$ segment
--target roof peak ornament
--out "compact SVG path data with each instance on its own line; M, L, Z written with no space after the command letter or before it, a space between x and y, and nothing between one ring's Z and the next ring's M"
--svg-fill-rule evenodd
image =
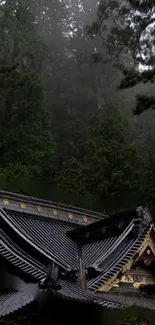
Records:
M137 216L143 219L144 223L144 224L148 224L152 222L153 221L152 218L151 214L148 208L146 207L144 208L143 206L139 206L138 208L137 206L136 213L137 211Z

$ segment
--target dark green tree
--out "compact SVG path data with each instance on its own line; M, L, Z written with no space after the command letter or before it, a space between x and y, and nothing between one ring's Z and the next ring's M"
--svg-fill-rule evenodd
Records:
M107 0L105 1L101 0L98 9L97 16L97 20L88 28L88 32L93 36L99 35L103 41L104 49L106 45L107 51L106 55L103 56L101 51L94 54L94 59L105 63L113 60L116 65L116 58L117 60L117 64L123 73L124 77L120 85L121 89L134 86L140 83L147 83L149 82L154 83L155 62L154 45L155 37L154 39L155 20L154 16L155 8L155 2L146 0L142 1L138 0L134 1L129 0L122 2L118 0L111 1ZM137 102L135 112L138 114L151 107L155 108L155 96L150 97L142 95L137 95Z
M104 105L101 109L97 109L93 115L89 127L89 135L85 142L85 151L84 156L81 160L77 162L73 160L70 163L70 168L68 168L64 165L58 180L58 185L63 187L65 190L76 191L82 194L88 195L96 199L103 199L108 196L113 196L122 192L125 191L138 189L140 168L138 154L135 145L129 141L128 137L127 126L116 108L110 105Z
M48 117L44 107L44 93L41 72L46 57L47 49L40 37L38 35L38 24L36 27L35 2L22 0L16 1L7 1L1 5L0 28L0 39L3 43L0 53L0 107L1 119L0 132L1 138L0 145L1 161L0 165L1 169L1 174L9 174L16 175L21 172L42 177L53 172L53 162L55 162L55 145L51 131L51 126L48 121Z

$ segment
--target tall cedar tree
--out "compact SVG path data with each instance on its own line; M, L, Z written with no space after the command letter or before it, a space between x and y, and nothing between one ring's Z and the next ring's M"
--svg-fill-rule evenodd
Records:
M85 152L83 157L80 161L70 160L68 164L64 164L64 167L57 180L57 185L70 192L78 192L84 195L84 194L96 199L102 199L108 196L112 196L128 190L138 190L140 170L138 154L135 145L128 140L128 127L115 107L106 104L102 108L95 111L89 124L89 129L88 136L85 142Z
M26 173L32 175L43 176L48 174L53 171L53 161L55 161L55 144L53 140L52 135L49 131L46 113L43 109L43 104L44 96L43 87L41 79L41 69L46 56L46 47L38 35L34 7L34 2L25 0L20 0L16 1L7 1L2 4L0 8L1 12L0 19L0 40L3 44L0 51L0 107L1 123L0 132L1 138L0 145L1 163L0 161L1 174L5 173L10 176L20 173Z

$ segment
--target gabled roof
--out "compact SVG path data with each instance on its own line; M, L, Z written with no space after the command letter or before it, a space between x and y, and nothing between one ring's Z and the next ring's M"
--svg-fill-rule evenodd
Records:
M98 258L98 256L93 264L89 264L88 270L91 274L92 268L96 271L95 276L91 276L87 278L87 287L92 290L109 291L113 287L114 283L117 279L118 275L131 265L134 257L137 253L145 239L145 238L150 230L150 226L147 226L141 233L137 238L128 237L129 233L126 234L126 236L122 236L122 239L117 237L112 239L111 246L110 244L108 249L107 246L108 242L104 247L102 253ZM83 248L85 256L88 248L90 247L85 247ZM118 240L119 243L117 247ZM99 269L99 275L98 271Z
M32 281L39 283L48 277L48 264L57 265L58 269L59 286L45 287L48 292L59 297L84 302L95 303L104 306L114 308L120 308L125 306L110 295L108 299L104 293L110 290L115 283L119 275L132 265L146 239L153 229L153 225L151 216L148 210L141 207L132 211L125 212L118 215L108 216L69 206L56 204L14 194L4 192L0 193L0 216L1 220L0 241L0 254L3 261L11 266L13 272L19 272L22 277L30 277ZM103 292L102 296L96 292Z

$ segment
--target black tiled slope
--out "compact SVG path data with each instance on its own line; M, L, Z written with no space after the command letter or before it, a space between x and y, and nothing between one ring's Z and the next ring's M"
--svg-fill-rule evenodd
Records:
M20 235L24 235L25 242L28 240L31 245L37 249L39 248L42 254L49 258L49 261L53 259L60 265L66 267L70 267L74 269L78 269L78 255L77 246L71 239L66 236L66 231L73 229L72 225L62 223L51 220L43 220L33 217L21 216L7 212L7 220L15 227L15 231L19 231Z
M33 301L33 297L28 293L24 292L20 292L12 290L13 291L5 292L0 292L0 317L2 317L14 312L20 309L28 304Z
M135 220L132 220L122 233L118 236L107 238L106 239L85 245L82 248L82 255L85 267L89 267L91 266L98 267L102 269L104 269L107 264L107 258L109 262L109 260L113 254L112 260L114 258L115 258L117 251L117 255L122 249L125 249L129 239L127 239L128 236L131 232L135 226L134 221Z
M44 278L47 273L47 268L42 265L38 262L36 261L26 253L24 252L6 236L7 235L0 230L0 256L12 265L21 271L30 276L37 281L39 281Z
M96 262L97 259L101 257L104 253L106 253L109 247L114 244L117 238L117 237L110 238L96 242L85 245L82 246L82 257L84 266L87 268L89 267Z

